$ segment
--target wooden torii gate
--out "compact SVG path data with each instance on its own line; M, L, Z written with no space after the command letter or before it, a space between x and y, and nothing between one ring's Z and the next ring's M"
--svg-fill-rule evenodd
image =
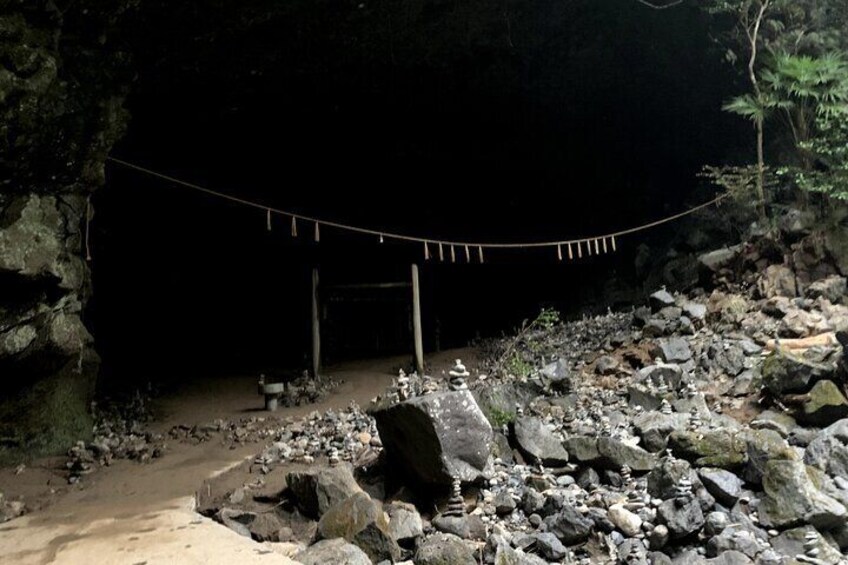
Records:
M419 375L424 375L424 359L421 314L420 297L419 268L417 264L411 263L411 282L397 282L345 285L345 288L375 289L404 288L411 288L413 340L413 352L415 367ZM317 266L312 268L312 304L311 313L312 321L311 325L312 331L312 375L315 379L320 375L322 368L321 345L321 287L319 277L319 270Z

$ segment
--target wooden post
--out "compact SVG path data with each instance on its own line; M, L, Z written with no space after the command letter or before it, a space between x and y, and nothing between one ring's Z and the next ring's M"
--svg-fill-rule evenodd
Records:
M412 287L413 293L412 297L413 301L413 327L415 366L419 375L424 375L424 367L423 344L421 319L420 298L420 291L418 267L414 262L411 267Z
M312 374L313 378L317 379L321 368L321 354L320 331L319 286L319 272L317 267L312 268Z

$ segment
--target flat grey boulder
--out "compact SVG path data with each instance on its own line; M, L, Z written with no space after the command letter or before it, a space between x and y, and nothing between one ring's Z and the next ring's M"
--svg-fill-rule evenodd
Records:
M799 418L806 423L821 427L830 425L839 420L848 417L848 401L838 386L830 380L821 380L816 383L807 395L807 399L804 403Z
M833 368L823 364L815 363L794 355L777 349L764 360L761 370L763 386L775 395L806 392L815 381L829 377L833 372Z
M708 492L719 502L725 506L732 507L742 495L744 488L744 481L734 474L726 470L714 468L702 468L698 470L698 475Z
M568 454L562 443L541 419L534 417L523 417L517 419L514 424L514 434L515 440L520 450L533 463L539 462L547 466L561 466L568 463Z
M479 565L474 553L471 547L458 537L450 534L436 534L421 542L415 555L414 561L415 565Z
M304 565L325 565L331 563L335 565L373 565L371 560L359 547L340 538L334 539L322 540L298 553L294 557L295 561Z
M688 362L692 359L692 353L687 340L679 337L673 337L669 338L663 338L658 340L655 352L667 363L671 363L680 364Z
M641 472L649 471L656 465L656 456L639 447L626 444L617 439L606 437L599 437L577 436L565 440L565 449L574 459L582 463L596 464L608 469L617 470L626 465L634 471Z
M493 430L471 393L466 391L432 393L372 411L390 468L394 467L401 473L409 473L418 482L429 485L450 485L455 476L466 482L473 482L483 477L489 461L493 443Z

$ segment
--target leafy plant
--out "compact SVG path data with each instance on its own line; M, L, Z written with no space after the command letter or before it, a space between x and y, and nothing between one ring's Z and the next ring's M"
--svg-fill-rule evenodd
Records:
M493 427L498 429L515 421L516 415L514 412L505 411L495 407L492 407L488 413L488 420Z

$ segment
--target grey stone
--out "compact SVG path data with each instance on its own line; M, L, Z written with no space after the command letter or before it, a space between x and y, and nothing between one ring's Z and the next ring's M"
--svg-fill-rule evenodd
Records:
M657 354L667 363L685 363L692 359L692 353L687 340L683 338L675 337L659 339L657 343Z
M664 501L657 509L657 519L658 523L665 525L668 529L672 539L684 538L698 531L703 527L705 520L700 504L696 498L692 497L688 499L683 499L677 498Z
M772 430L780 434L782 438L787 438L792 430L797 426L796 420L791 416L787 414L770 410L766 410L761 413L751 422L750 426L755 429L767 429Z
M744 432L740 436L745 446L746 462L742 472L743 479L749 483L760 484L768 461L786 457L788 453L788 445L778 432L768 429L758 429Z
M301 470L296 470L287 474L286 482L299 509L308 517L318 519L331 507L362 490L354 478L350 467L347 463L334 467L317 467Z
M590 491L601 484L600 477L593 467L584 467L579 471L576 483L585 490Z
M540 372L541 377L547 386L552 390L563 393L570 392L573 388L573 376L565 361L560 359L543 367Z
M679 389L683 380L683 371L679 365L671 363L661 363L654 365L650 365L639 370L638 379L638 383L644 383L651 379L654 383L665 382L673 390Z
M318 539L343 538L359 547L375 562L388 559L394 562L400 557L400 549L397 543L392 537L388 518L380 503L364 492L359 492L330 508L319 520L317 533Z
M654 312L658 312L664 308L675 305L675 299L670 293L663 289L656 292L650 295L649 300L651 307Z
M698 475L705 487L718 502L728 507L733 506L742 494L743 491L744 481L734 474L723 469L707 468L698 469Z
M371 559L357 546L348 542L341 538L322 540L300 552L294 555L294 559L299 563L306 565L325 565L331 563L335 565L372 565Z
M804 460L807 464L818 468L835 477L848 477L848 419L843 419L820 431L809 444L805 452Z
M703 511L709 510L715 503L715 499L705 488L697 474L686 460L665 457L660 459L656 467L646 477L648 493L655 499L669 499L676 496L676 487L683 477L688 477L692 485L693 492Z
M705 560L706 565L749 565L754 562L742 553L734 550L729 550L714 558Z
M694 302L685 302L682 308L684 312L690 319L700 321L706 320L707 309L706 305Z
M848 512L845 507L818 487L826 482L824 474L816 468L805 465L802 461L793 459L771 460L766 464L763 479L763 486L765 494L760 506L760 520L766 527L783 528L791 527L806 523L827 529L845 522Z
M534 534L535 544L537 551L545 558L551 561L560 561L567 555L567 549L554 534L545 532Z
M533 462L540 462L547 466L561 466L568 463L568 454L562 443L545 424L541 419L534 417L523 417L516 420L514 424L514 433L516 442L522 452Z
M517 507L516 501L510 492L502 490L495 496L494 503L497 514L503 516L511 514Z
M565 450L578 462L596 464L608 469L617 470L626 465L635 471L650 471L656 463L656 456L638 447L626 444L617 439L606 437L597 438L582 436L577 436L565 440Z
M539 512L543 507L545 503L545 496L533 488L526 487L522 495L521 506L523 511L527 515L533 514Z
M428 394L386 407L376 409L372 412L390 465L410 474L423 484L450 485L455 476L467 483L482 478L489 462L493 439L493 432L491 426L469 391L454 391Z
M708 252L699 256L698 263L708 270L715 273L728 266L739 256L741 249L741 245L736 246L727 247Z
M408 542L423 535L423 525L421 517L414 505L402 502L396 501L389 506L388 511L390 517L389 528L390 536L399 543Z
M810 284L805 291L805 295L810 298L817 298L822 297L834 303L841 302L846 294L848 285L845 277L833 275L832 276L816 281Z
M558 514L549 517L544 520L549 532L555 535L566 545L574 545L586 541L591 533L593 522L584 516L571 506L566 504Z
M708 541L706 549L709 557L715 557L729 551L736 551L744 555L750 559L754 559L763 551L768 548L768 544L764 542L751 532L737 525L729 525L718 535L713 537Z
M514 549L507 545L497 547L497 552L494 559L494 565L548 565L547 561L535 555L527 553L519 549Z
M414 559L415 565L478 565L473 549L461 539L456 536L448 534L435 534L422 542L419 546Z
M725 512L713 511L706 515L704 529L704 533L708 536L712 537L721 534L730 524L730 516Z
M653 452L659 452L667 447L669 435L675 430L684 428L687 424L689 419L689 415L682 413L665 414L655 411L645 412L634 418L633 423L636 433L642 440L642 444L646 450Z

